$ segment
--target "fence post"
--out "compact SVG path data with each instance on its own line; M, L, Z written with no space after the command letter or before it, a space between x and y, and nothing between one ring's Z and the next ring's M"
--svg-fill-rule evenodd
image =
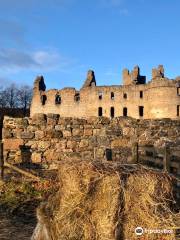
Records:
M4 178L4 166L3 151L3 144L1 140L0 143L0 177L2 181Z
M136 164L137 163L139 162L138 145L138 142L134 142L136 143L133 143L132 148L132 162Z
M169 172L170 174L170 147L169 146L165 146L164 152L163 167L163 168L165 172Z

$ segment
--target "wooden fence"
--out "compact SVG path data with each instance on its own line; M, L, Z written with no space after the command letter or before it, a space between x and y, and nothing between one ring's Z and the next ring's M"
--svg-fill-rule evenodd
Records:
M164 171L174 175L179 178L180 178L180 147L173 147L167 146L160 148L155 147L152 145L139 145L137 142L133 144L132 151L132 155L133 163L140 163L147 166L163 170Z

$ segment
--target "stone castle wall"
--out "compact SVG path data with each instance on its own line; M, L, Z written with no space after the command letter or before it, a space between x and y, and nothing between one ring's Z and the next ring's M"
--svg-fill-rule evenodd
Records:
M92 117L88 119L68 118L59 118L59 116L54 114L37 114L30 118L18 118L4 117L3 133L4 153L4 159L12 163L19 163L23 161L30 161L34 163L48 164L52 167L56 165L59 161L71 158L75 161L81 159L94 159L104 161L106 162L110 149L112 153L112 160L126 163L132 160L132 144L137 141L140 144L150 144L161 147L167 144L171 146L178 146L180 143L180 121L167 119L157 120L139 120L121 117L110 120L109 118L101 117L102 118Z
M140 70L136 65L135 69L130 73L126 68L123 72L123 79L124 85L112 86L96 86L94 72L92 77L88 75L88 77L80 91L78 91L74 88L65 88L60 90L54 89L46 91L44 81L42 77L36 79L34 86L34 92L31 107L31 116L37 113L45 113L43 114L53 113L58 114L62 117L70 117L87 118L93 116L97 117L98 116L111 117L109 118L124 116L126 115L138 119L174 118L180 118L180 82L178 79L174 80L170 80L164 77L164 68L160 65L158 69L153 69L152 76L152 80L145 85L145 77L140 75ZM56 97L60 96L60 102L56 103Z

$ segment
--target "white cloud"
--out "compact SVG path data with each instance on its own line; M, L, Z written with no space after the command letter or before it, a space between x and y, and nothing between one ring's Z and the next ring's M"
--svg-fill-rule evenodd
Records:
M44 71L44 72L65 68L70 65L72 61L68 59L63 57L58 51L59 50L47 50L27 51L22 51L15 49L0 49L0 67L1 71L16 72L25 70L38 71Z

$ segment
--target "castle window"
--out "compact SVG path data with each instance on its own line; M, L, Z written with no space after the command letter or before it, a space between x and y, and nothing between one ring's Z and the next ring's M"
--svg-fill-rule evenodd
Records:
M144 116L144 107L143 106L139 106L139 116L142 117Z
M42 105L45 105L47 99L46 95L42 95L41 97L41 101Z
M127 99L127 93L124 93L123 96L124 99Z
M123 116L125 116L125 118L128 114L128 110L125 106L123 109Z
M111 119L112 118L114 118L115 114L115 112L114 107L111 107L110 112Z
M103 96L103 93L101 92L98 93L99 99L100 100L102 100Z
M98 115L99 117L103 116L103 111L102 107L99 107L98 110Z
M55 104L61 104L61 96L60 95L56 95L55 100Z
M80 100L80 94L78 93L76 93L74 97L74 101L77 102L81 101Z
M179 118L180 114L180 105L177 105L177 115Z
M140 98L143 98L143 91L140 91Z
M177 90L177 95L180 95L180 87L178 87Z
M111 100L114 100L114 92L111 92Z

